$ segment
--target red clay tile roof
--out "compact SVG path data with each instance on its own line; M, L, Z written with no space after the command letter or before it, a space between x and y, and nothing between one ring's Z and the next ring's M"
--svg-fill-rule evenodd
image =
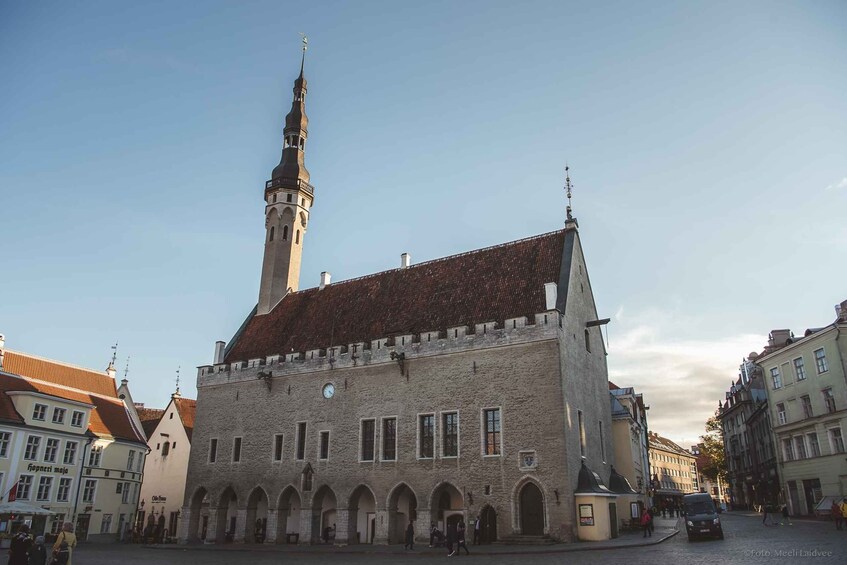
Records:
M136 406L136 411L142 424L144 432L148 439L154 431L158 424L164 414L165 410L161 409L147 408L140 408Z
M534 314L546 311L544 283L559 282L565 232L561 230L526 239L418 264L408 268L391 270L360 278L331 284L322 290L311 288L287 295L270 313L250 318L226 355L226 363L360 342L396 335L414 334L491 321L503 323L506 319L525 316L534 321Z
M99 394L117 398L117 394L115 380L104 372L100 372L17 352L6 349L5 353L3 370L7 372L22 376L82 390L90 391Z
M93 405L89 422L89 430L96 435L103 436L108 435L117 438L143 442L142 438L136 433L125 407L120 400L105 397L10 375L0 374L0 419L18 422L24 422L23 418L17 413L11 400L6 393L13 391L30 391Z
M189 441L191 442L196 412L196 400L177 397L178 398L174 398L175 404L185 430Z

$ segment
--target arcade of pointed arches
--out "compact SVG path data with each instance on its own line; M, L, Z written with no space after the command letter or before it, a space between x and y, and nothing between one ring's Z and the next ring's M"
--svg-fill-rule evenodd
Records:
M437 483L423 501L409 484L400 481L381 497L367 484L361 483L348 492L337 492L327 484L318 484L312 492L304 492L293 484L286 485L273 499L265 488L258 486L246 492L229 485L216 493L200 486L187 502L187 529L182 541L216 543L241 542L248 543L325 543L348 544L379 543L399 544L404 542L406 528L411 520L418 540L428 539L431 523L443 532L462 521L466 523L469 541L473 539L474 519L479 515L482 543L497 541L497 531L541 535L548 532L547 501L544 488L535 478L523 477L515 486L511 494L511 524L503 524L502 510L486 502L472 513L467 506L467 495L449 481Z

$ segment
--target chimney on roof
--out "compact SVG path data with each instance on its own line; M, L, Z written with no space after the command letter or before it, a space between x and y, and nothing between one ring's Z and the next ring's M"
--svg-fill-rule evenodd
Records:
M3 368L4 349L5 343L5 336L2 334L0 334L0 370L4 369Z
M557 296L557 283L554 282L544 283L546 310L553 310L556 308Z
M401 256L401 268L409 268L411 263L411 257L409 253L402 253Z
M224 362L224 358L225 342L223 341L216 341L215 345L214 356L214 360L213 364L220 364Z
M847 321L847 300L846 300L835 306L836 313L837 317L837 321L842 322ZM2 348L2 343L0 343L0 348ZM2 336L0 336L0 340L2 340Z
M771 330L769 337L769 345L775 348L781 348L790 343L791 335L791 331L788 329L782 329L778 330Z
M320 281L319 290L323 290L324 288L330 284L331 278L331 273L325 271L321 273L320 277Z

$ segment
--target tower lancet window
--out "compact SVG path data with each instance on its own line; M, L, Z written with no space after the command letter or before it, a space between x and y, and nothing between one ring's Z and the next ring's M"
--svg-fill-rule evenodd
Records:
M283 225L282 239L284 240L288 240L288 227L286 224L284 227Z
M295 240L295 244L299 244L300 242L300 231L298 230L296 230Z
M273 241L274 239L275 227L273 226L270 227L269 236L269 241Z

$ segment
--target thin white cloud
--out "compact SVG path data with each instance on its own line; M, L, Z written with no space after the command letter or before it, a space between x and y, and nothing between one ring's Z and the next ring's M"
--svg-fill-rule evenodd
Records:
M648 414L648 424L651 430L672 440L687 448L694 444L704 432L705 421L711 417L731 384L738 376L738 368L742 360L748 353L761 347L766 341L766 336L752 334L720 335L710 339L684 337L690 328L702 325L684 313L656 310L629 315L626 320L620 320L609 350L610 379L619 386L634 386L637 392L643 393L645 401L651 408ZM648 320L640 324L635 320Z
M831 184L826 187L826 190L832 190L847 189L847 177L843 177L839 182Z

